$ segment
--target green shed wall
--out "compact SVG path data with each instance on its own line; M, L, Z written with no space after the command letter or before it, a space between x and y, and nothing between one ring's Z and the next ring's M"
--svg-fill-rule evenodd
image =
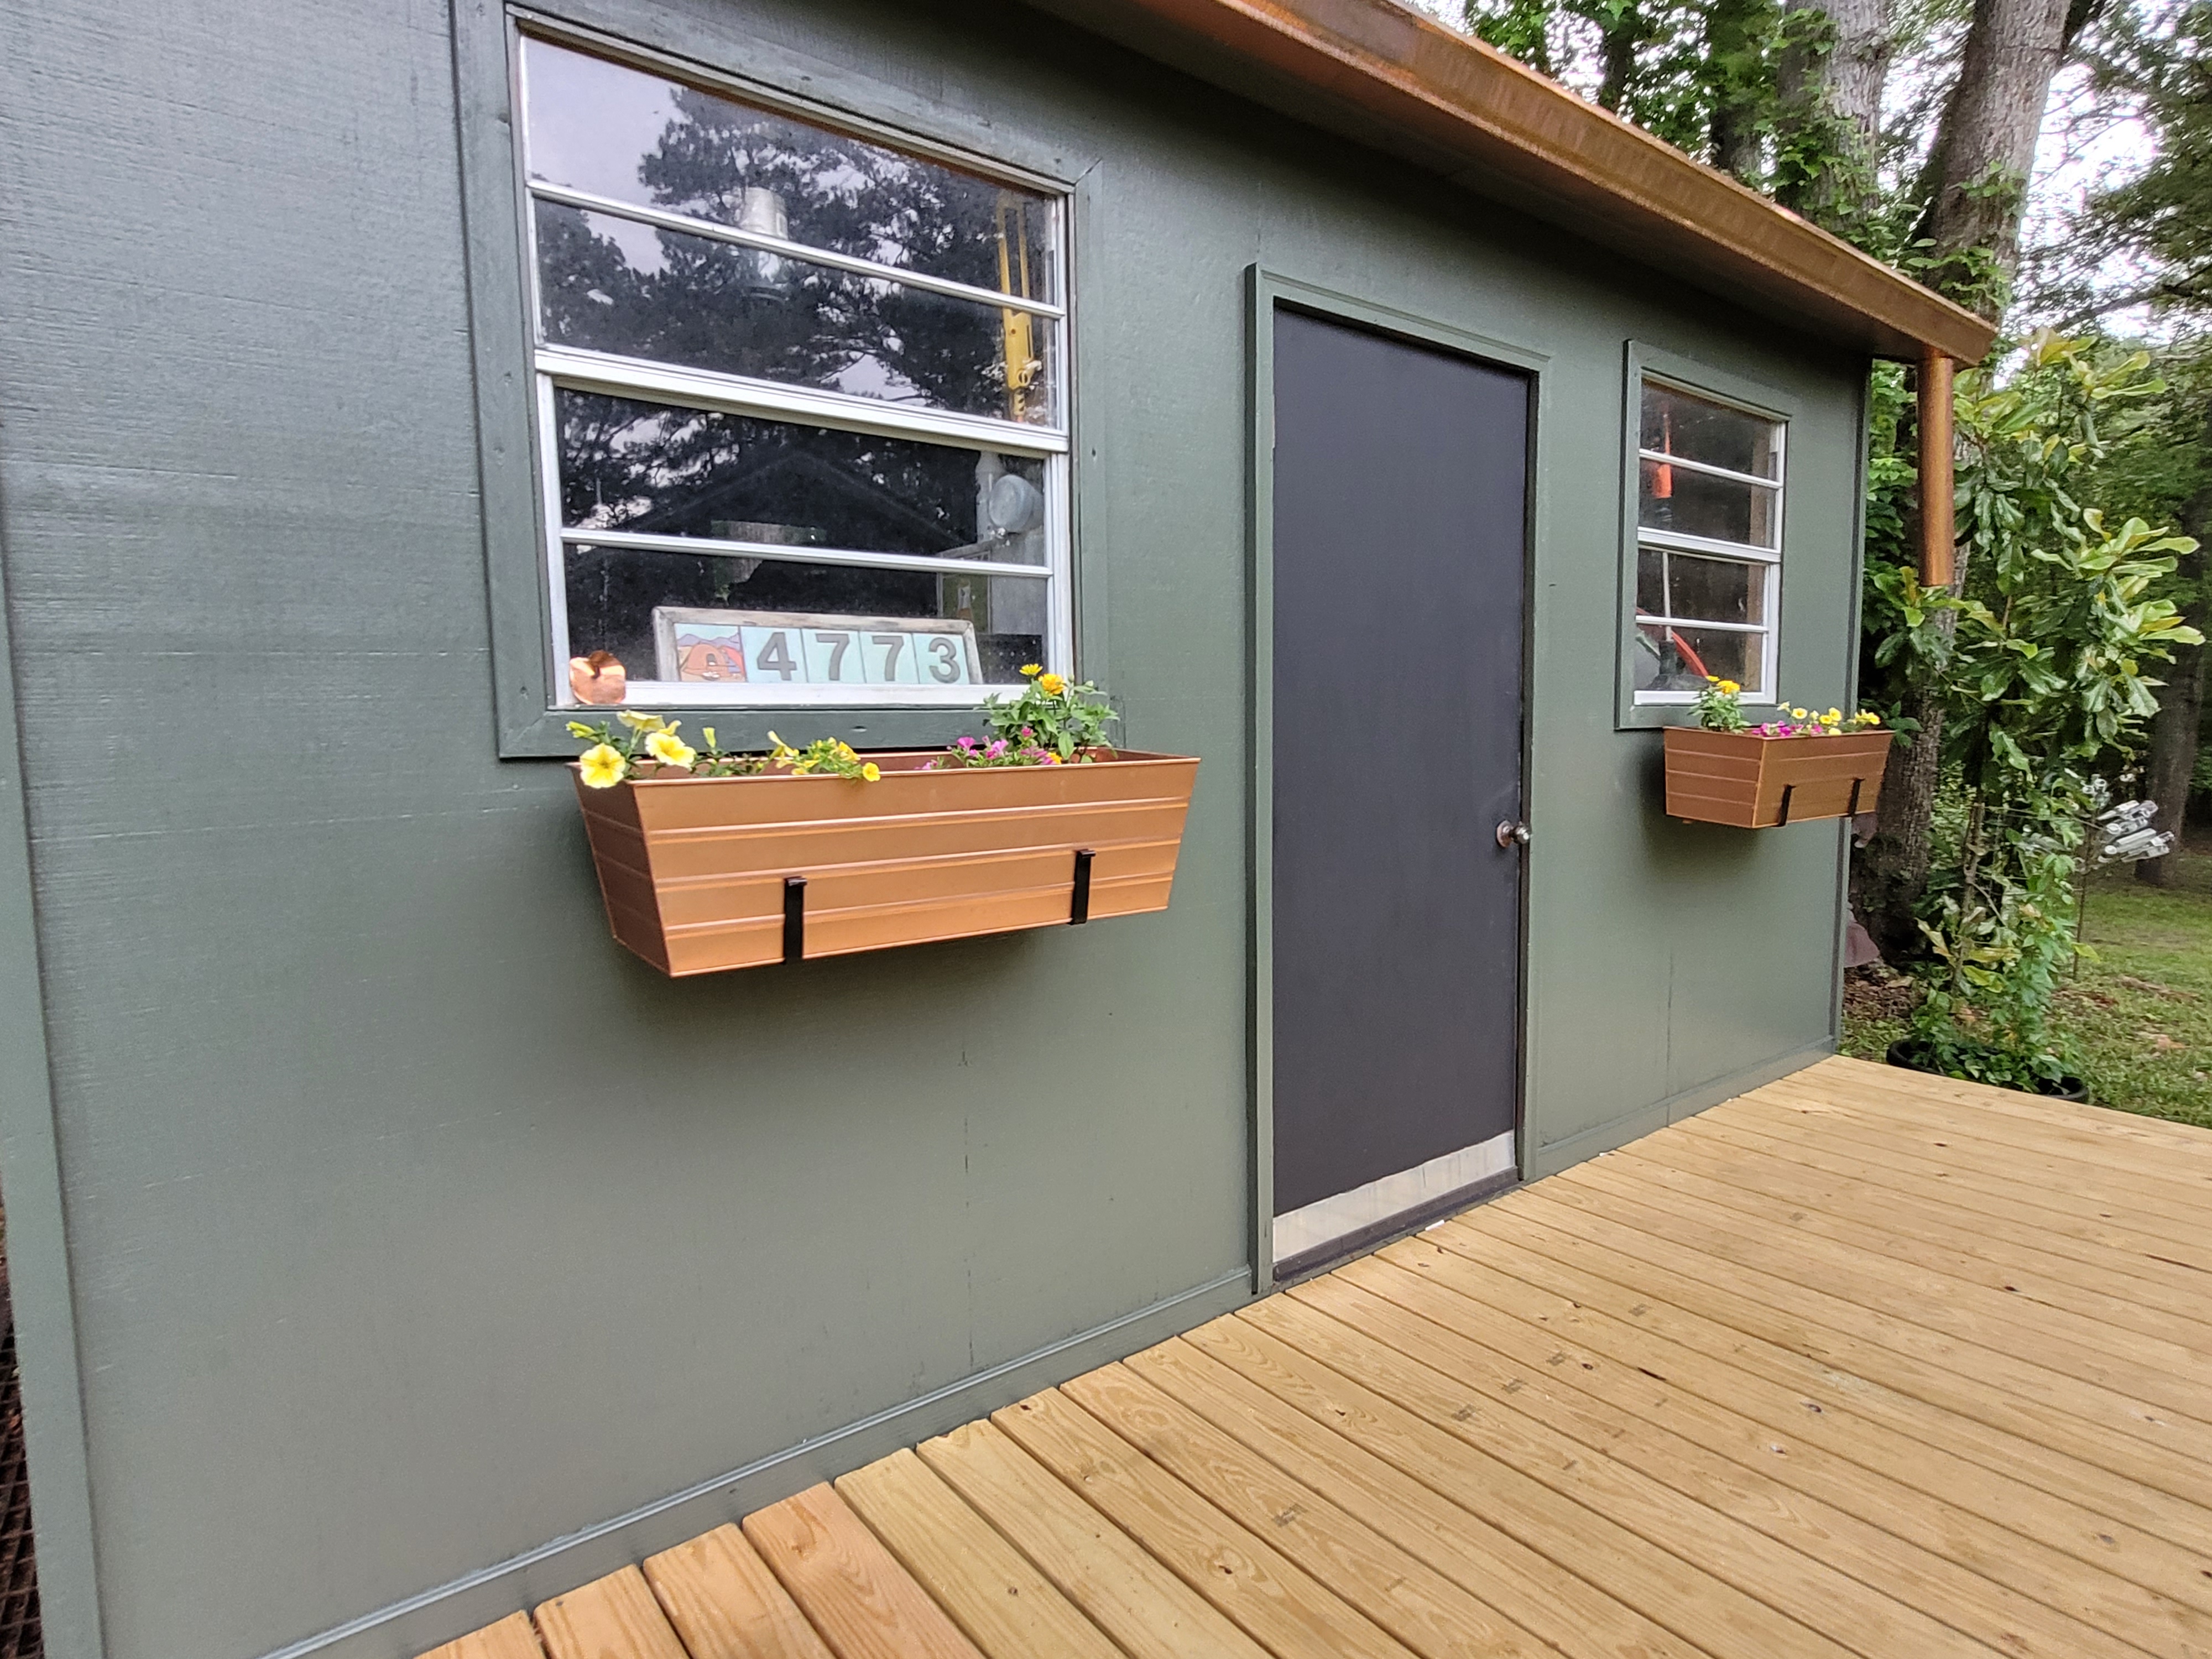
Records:
M1530 1168L1553 1169L1797 1063L1832 1040L1840 838L1832 824L1754 836L1672 824L1656 811L1656 736L1614 729L1624 353L1631 340L1765 385L1794 404L1783 684L1823 705L1847 696L1864 362L1745 316L1454 189L1009 5L814 0L593 0L563 14L990 154L1007 143L1079 179L1079 538L1085 666L1121 695L1130 743L1205 756L1173 908L1163 916L678 983L611 945L565 774L495 754L449 13L443 3L142 8L9 0L0 113L0 523L28 859L0 845L0 945L18 992L0 1018L0 1123L54 1656L70 1659L249 1659L339 1631L328 1652L398 1656L1235 1304L1249 1293L1247 271L1267 270L1547 355L1534 574L1527 1128Z

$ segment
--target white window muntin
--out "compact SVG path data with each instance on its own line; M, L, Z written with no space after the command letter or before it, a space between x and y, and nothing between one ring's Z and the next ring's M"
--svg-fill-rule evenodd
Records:
M817 246L549 183L529 176L525 121L518 120L514 157L526 201L541 200L725 242L1036 319L1046 331L1055 376L1051 422L1000 419L546 343L536 213L525 213L526 295L532 337L555 707L575 707L560 666L571 656L567 598L566 550L580 544L684 554L727 554L801 564L975 575L1046 582L1046 660L1073 669L1070 441L1065 426L1073 392L1066 305L986 289ZM556 392L563 388L656 403L1031 458L1044 465L1044 562L1040 565L585 529L564 524ZM747 684L741 688L659 680L632 673L624 701L635 706L760 708L841 706L975 707L998 686ZM1064 189L927 146L851 128L854 137L1045 196L1053 213L1048 291L1066 295L1067 204ZM696 82L718 94L836 133L819 115ZM621 64L624 58L549 35L553 44ZM518 63L518 107L529 95ZM643 72L682 78L658 66Z
M1633 629L1686 629L1759 636L1759 685L1741 698L1748 704L1771 705L1778 702L1778 628L1784 496L1788 465L1788 422L1767 411L1665 376L1642 372L1635 389L1639 434L1644 389L1648 386L1735 412L1768 426L1775 470L1770 477L1643 446L1638 437L1632 452L1639 484L1633 497L1638 503L1636 543L1639 559L1646 548L1665 555L1676 552L1741 563L1756 571L1761 622L1736 623L1645 613L1635 603L1636 571L1629 577ZM1647 460L1734 483L1765 494L1774 538L1772 546L1696 535L1644 525L1641 514L1640 471ZM1638 705L1686 705L1697 700L1698 690L1637 689L1632 695Z

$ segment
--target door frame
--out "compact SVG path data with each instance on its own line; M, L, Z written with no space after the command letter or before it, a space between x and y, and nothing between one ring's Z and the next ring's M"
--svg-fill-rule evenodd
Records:
M1248 953L1250 967L1248 1013L1251 1180L1250 1239L1254 1295L1275 1290L1273 1240L1273 481L1274 414L1273 317L1279 306L1527 374L1531 384L1524 497L1520 744L1522 811L1528 813L1533 743L1534 555L1544 511L1538 459L1549 396L1550 354L1294 278L1255 264L1247 268L1247 361L1249 376L1248 647ZM1516 1172L1527 1169L1529 878L1533 850L1524 848L1520 860L1516 924L1515 1151Z

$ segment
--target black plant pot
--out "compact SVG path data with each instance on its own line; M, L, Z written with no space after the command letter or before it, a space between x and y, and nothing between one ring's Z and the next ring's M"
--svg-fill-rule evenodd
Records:
M1902 1039L1889 1045L1887 1053L1887 1064L1933 1075L1945 1075L1926 1061L1924 1055L1910 1039ZM2044 1097L2085 1104L2088 1099L2088 1088L2085 1079L2069 1076L2036 1092Z

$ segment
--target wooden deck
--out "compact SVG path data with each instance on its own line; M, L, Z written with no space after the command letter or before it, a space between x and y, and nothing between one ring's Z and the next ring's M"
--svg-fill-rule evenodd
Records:
M770 1508L439 1650L435 1659L1224 1659L1559 1654L1576 1659L2113 1659L2212 1655L2212 1133L1835 1060L1815 1066L1158 1346Z

